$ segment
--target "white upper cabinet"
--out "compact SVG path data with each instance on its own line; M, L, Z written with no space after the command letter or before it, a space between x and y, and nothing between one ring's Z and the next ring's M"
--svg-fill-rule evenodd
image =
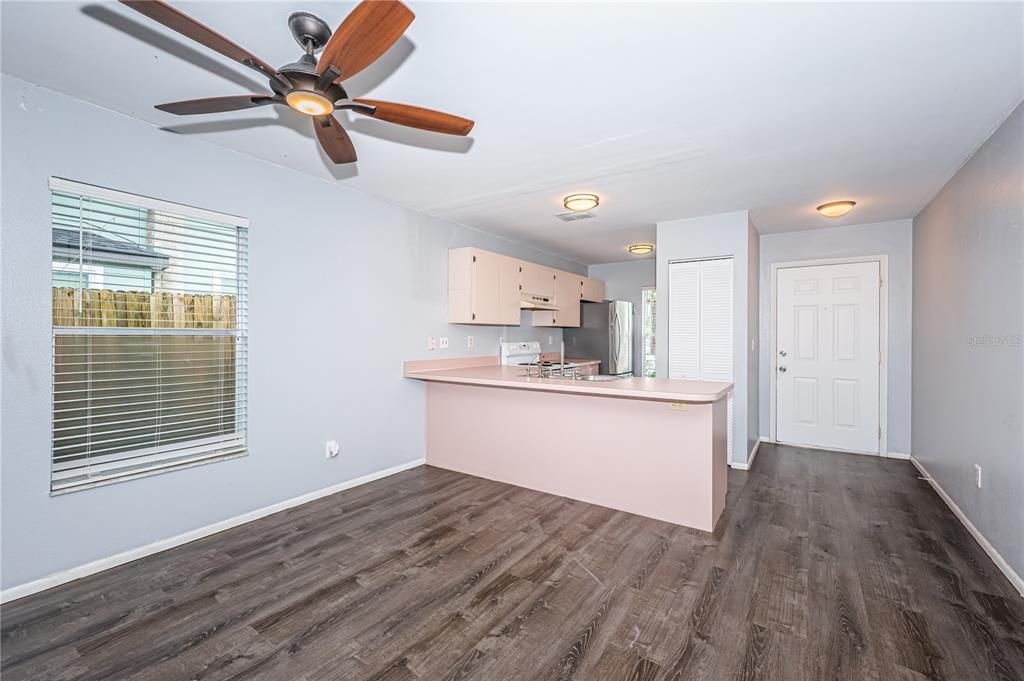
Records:
M462 248L449 250L449 292L448 323L503 325L518 325L520 320L519 292L520 280L520 264L517 260L498 254L473 248Z
M556 270L532 263L526 262L522 262L522 284L524 293L548 297L555 297L555 292Z
M581 283L582 294L581 299L586 302L601 302L605 299L606 291L605 282L599 280L588 278L582 278Z
M532 322L534 326L555 327L579 327L581 319L580 309L582 281L582 276L556 270L554 274L555 287L554 292L554 302L558 309L550 311L533 311Z
M580 323L580 300L603 300L605 287L603 282L471 247L449 250L448 323L515 326L520 324L520 299L525 294L550 298L558 309L532 312L533 326L558 327L578 327Z

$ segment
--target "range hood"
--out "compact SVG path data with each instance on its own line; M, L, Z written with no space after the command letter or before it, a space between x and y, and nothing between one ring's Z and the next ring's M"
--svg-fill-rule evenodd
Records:
M555 303L553 297L533 294L522 292L520 299L520 308L526 310L558 310L559 308Z

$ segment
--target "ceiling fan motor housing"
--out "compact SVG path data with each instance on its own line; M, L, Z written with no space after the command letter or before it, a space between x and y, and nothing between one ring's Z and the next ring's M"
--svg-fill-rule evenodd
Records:
M327 23L312 13L300 11L290 14L288 21L288 26L295 40L305 49L313 53L320 52L333 34Z

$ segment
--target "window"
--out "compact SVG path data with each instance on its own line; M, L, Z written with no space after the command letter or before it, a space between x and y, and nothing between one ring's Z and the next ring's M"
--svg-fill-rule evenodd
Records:
M246 455L247 224L245 219L58 179L51 177L52 254L53 392L51 494L62 493Z
M642 291L642 365L643 377L656 377L656 348L655 343L656 321L656 287L644 287Z

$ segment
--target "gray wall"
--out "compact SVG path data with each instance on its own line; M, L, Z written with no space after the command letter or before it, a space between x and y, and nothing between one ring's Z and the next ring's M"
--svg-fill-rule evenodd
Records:
M498 337L533 338L531 328L459 327L446 325L447 249L470 244L582 274L586 268L482 233L390 205L357 192L184 136L174 134L4 75L2 82L2 253L0 257L2 305L2 419L2 586L6 588L424 456L424 393L422 384L402 378L403 359L497 353ZM50 445L51 247L47 178L52 175L243 216L250 217L249 457L51 498L48 494ZM426 352L426 336L449 336L449 350ZM343 450L338 459L324 459L323 441L338 438ZM535 336L557 348L561 331L542 329ZM316 219L302 220L301 207L317 206ZM475 335L475 349L466 350L467 334Z
M911 453L911 326L913 269L912 260L912 220L895 221L765 235L760 236L760 423L761 437L768 439L770 432L770 374L772 370L770 313L771 309L771 266L776 263L873 255L888 255L888 346L887 395L888 451L905 454Z
M759 235L753 222L748 215L747 294L747 337L752 340L744 346L747 354L747 418L748 452L753 449L760 436L759 429L760 418L759 405L760 394L759 353L759 331L760 251Z
M648 259L593 265L589 267L589 277L604 281L606 285L606 298L610 300L623 300L632 302L634 307L634 325L633 358L634 375L641 376L642 374L642 288L656 286L656 261L652 258Z
M668 376L668 344L669 262L729 256L734 258L734 379L733 425L734 449L732 462L745 464L757 439L757 419L749 416L748 411L754 404L751 393L757 394L756 353L751 351L751 343L757 343L756 329L750 330L751 303L749 297L758 290L756 285L751 286L749 261L759 247L750 244L752 234L756 234L746 210L729 213L664 222L657 225L657 318L659 322L656 331L657 373L660 378Z
M914 284L913 289L913 454L1019 576L1024 576L1024 338L1024 112L1021 104L913 221ZM982 466L982 489L975 487L975 464Z

